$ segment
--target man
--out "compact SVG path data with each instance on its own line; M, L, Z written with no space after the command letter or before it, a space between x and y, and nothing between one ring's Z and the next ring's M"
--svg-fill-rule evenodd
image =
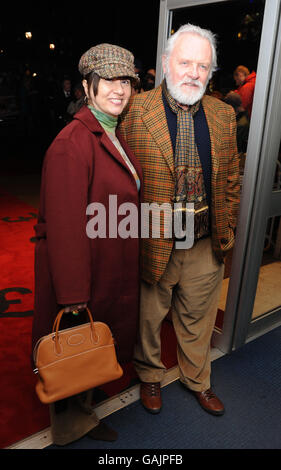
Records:
M252 108L256 79L256 73L254 72L250 73L249 69L243 65L239 65L235 70L233 76L238 88L234 91L239 94L241 98L243 107L247 112L250 119L251 116Z
M161 345L160 338L161 324L171 307L172 319L178 343L177 350L181 383L191 391L205 410L216 415L224 414L224 406L212 391L210 384L210 341L216 317L218 300L224 271L223 259L226 252L234 245L234 233L239 201L239 173L236 140L236 124L234 111L231 107L213 97L203 95L216 64L215 40L212 33L192 25L184 25L169 39L163 61L165 79L159 87L134 97L121 125L121 131L142 165L144 177L144 202L162 204L179 202L194 206L194 245L187 249L180 239L164 237L164 223L161 223L160 238L142 238L142 277L140 311L140 332L134 358L135 367L141 381L140 391L142 404L150 413L158 413L162 406L160 384L166 370L161 360Z
M65 77L59 85L58 89L56 91L53 99L53 103L54 109L53 108L54 120L54 133L55 135L67 124L68 120L67 109L69 105L73 99L72 88L72 83L69 78Z

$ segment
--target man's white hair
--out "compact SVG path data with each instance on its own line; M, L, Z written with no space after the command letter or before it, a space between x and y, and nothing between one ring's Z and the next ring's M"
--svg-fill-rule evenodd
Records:
M189 33L198 35L208 40L210 44L212 53L212 61L211 65L208 79L210 79L212 75L217 69L217 51L216 53L217 42L215 34L210 31L211 30L204 29L198 26L189 23L180 27L173 35L168 38L164 54L166 57L166 62L167 64L170 55L174 47L175 43L180 35L185 33Z

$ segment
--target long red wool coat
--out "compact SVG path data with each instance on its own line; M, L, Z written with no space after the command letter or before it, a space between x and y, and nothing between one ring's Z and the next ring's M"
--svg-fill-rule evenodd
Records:
M73 121L62 130L48 149L43 165L38 223L35 227L37 239L35 250L35 310L32 340L33 348L38 338L50 333L56 313L62 305L82 303L87 302L95 320L104 321L110 326L117 344L118 359L122 362L129 362L132 357L137 327L139 295L139 238L122 238L117 234L117 238L108 238L109 195L117 196L118 207L123 203L133 203L138 209L141 195L138 191L134 177L119 153L89 109L85 105L75 116ZM89 238L86 233L86 225L94 216L85 214L87 206L94 202L101 203L106 209L107 219L106 238ZM140 164L117 131L121 143L142 181L142 176ZM126 215L118 216L117 227L119 223Z

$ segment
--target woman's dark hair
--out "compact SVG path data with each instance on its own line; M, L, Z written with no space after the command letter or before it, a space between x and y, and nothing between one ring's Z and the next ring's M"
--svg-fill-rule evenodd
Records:
M88 87L89 90L92 86L93 88L93 92L95 97L96 96L98 92L98 85L100 80L100 76L96 73L92 71L83 78L87 81Z
M95 97L96 96L98 92L98 88L99 82L101 77L96 73L92 71L83 78L87 81L88 87L89 90L92 86L93 88L93 92ZM137 84L137 81L130 77L126 77L131 81L131 84L133 87L136 82Z

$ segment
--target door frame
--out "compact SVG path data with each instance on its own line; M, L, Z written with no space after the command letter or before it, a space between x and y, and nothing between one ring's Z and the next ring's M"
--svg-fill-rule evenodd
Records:
M255 298L268 218L277 215L281 215L281 191L273 192L273 181L280 142L281 102L281 22L280 18L281 0L266 0L260 44L256 84L248 142L247 152L236 237L236 241L233 253L230 277L222 330L214 329L212 344L227 353L242 346L247 339L272 327L281 325L281 308L253 321L251 319ZM172 26L173 10L207 4L226 2L230 0L160 0L160 7L158 37L156 69L156 86L160 84L163 78L161 59Z

